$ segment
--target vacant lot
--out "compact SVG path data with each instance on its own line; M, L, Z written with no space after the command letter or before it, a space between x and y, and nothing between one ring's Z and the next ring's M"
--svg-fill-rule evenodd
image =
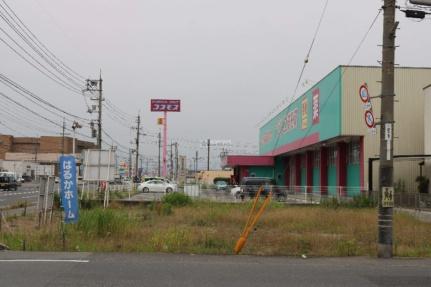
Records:
M92 251L147 252L201 253L210 254L232 254L235 243L241 233L251 207L251 203L227 204L204 202L194 202L182 207L176 207L167 203L158 203L153 205L128 207L122 206L111 206L108 210L97 207L81 210L79 223L75 225L67 225L63 236L60 212L55 213L51 224L43 225L38 229L36 217L17 217L9 218L2 225L0 241L15 250L57 251L61 250ZM314 206L310 207L288 206L276 203L272 203L262 217L241 254L268 255L281 255L296 256L304 254L311 256L354 256L361 255L376 256L377 227L376 223L377 213L374 208L335 208ZM404 214L395 214L394 229L394 250L396 256L420 256L431 257L431 224L418 221L412 217Z

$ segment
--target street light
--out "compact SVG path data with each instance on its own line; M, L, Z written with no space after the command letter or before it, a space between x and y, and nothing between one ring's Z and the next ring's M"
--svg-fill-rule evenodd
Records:
M78 128L82 128L82 127L78 122L74 121L72 125L73 133L73 145L72 150L73 148L72 152L75 157L75 140L76 142L75 130Z

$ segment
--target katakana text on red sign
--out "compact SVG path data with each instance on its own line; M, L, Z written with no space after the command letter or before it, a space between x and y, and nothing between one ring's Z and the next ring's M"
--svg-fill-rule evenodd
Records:
M180 100L176 100L156 99L152 99L151 102L151 111L154 112L180 112L181 108L181 102Z

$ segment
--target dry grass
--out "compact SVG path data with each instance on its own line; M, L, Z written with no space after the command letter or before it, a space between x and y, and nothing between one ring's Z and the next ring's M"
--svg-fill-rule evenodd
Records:
M183 253L230 254L242 230L250 208L250 204L221 204L206 202L198 202L185 207L177 208L159 206L151 207L126 207L116 206L107 211L101 209L81 210L81 222L77 225L69 225L66 229L66 249L80 251L166 252ZM294 256L305 254L312 256L354 256L358 255L375 256L377 236L377 213L375 209L356 209L312 207L286 207L279 204L272 204L260 221L256 229L251 235L242 253L260 255L283 255ZM51 224L39 229L35 228L36 219L30 217L9 219L9 230L4 225L0 238L0 242L5 243L15 250L21 250L24 242L27 250L62 250L61 227L58 214ZM431 224L418 221L412 217L404 214L395 214L394 229L394 247L396 256L418 256L431 257Z

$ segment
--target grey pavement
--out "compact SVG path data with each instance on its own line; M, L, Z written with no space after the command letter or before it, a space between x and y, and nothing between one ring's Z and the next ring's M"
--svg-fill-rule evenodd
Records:
M192 286L245 286L249 287L258 286L419 286L431 286L431 259L400 259L382 260L370 258L312 258L306 259L283 257L223 256L155 254L81 253L48 253L0 252L0 286L47 286Z

